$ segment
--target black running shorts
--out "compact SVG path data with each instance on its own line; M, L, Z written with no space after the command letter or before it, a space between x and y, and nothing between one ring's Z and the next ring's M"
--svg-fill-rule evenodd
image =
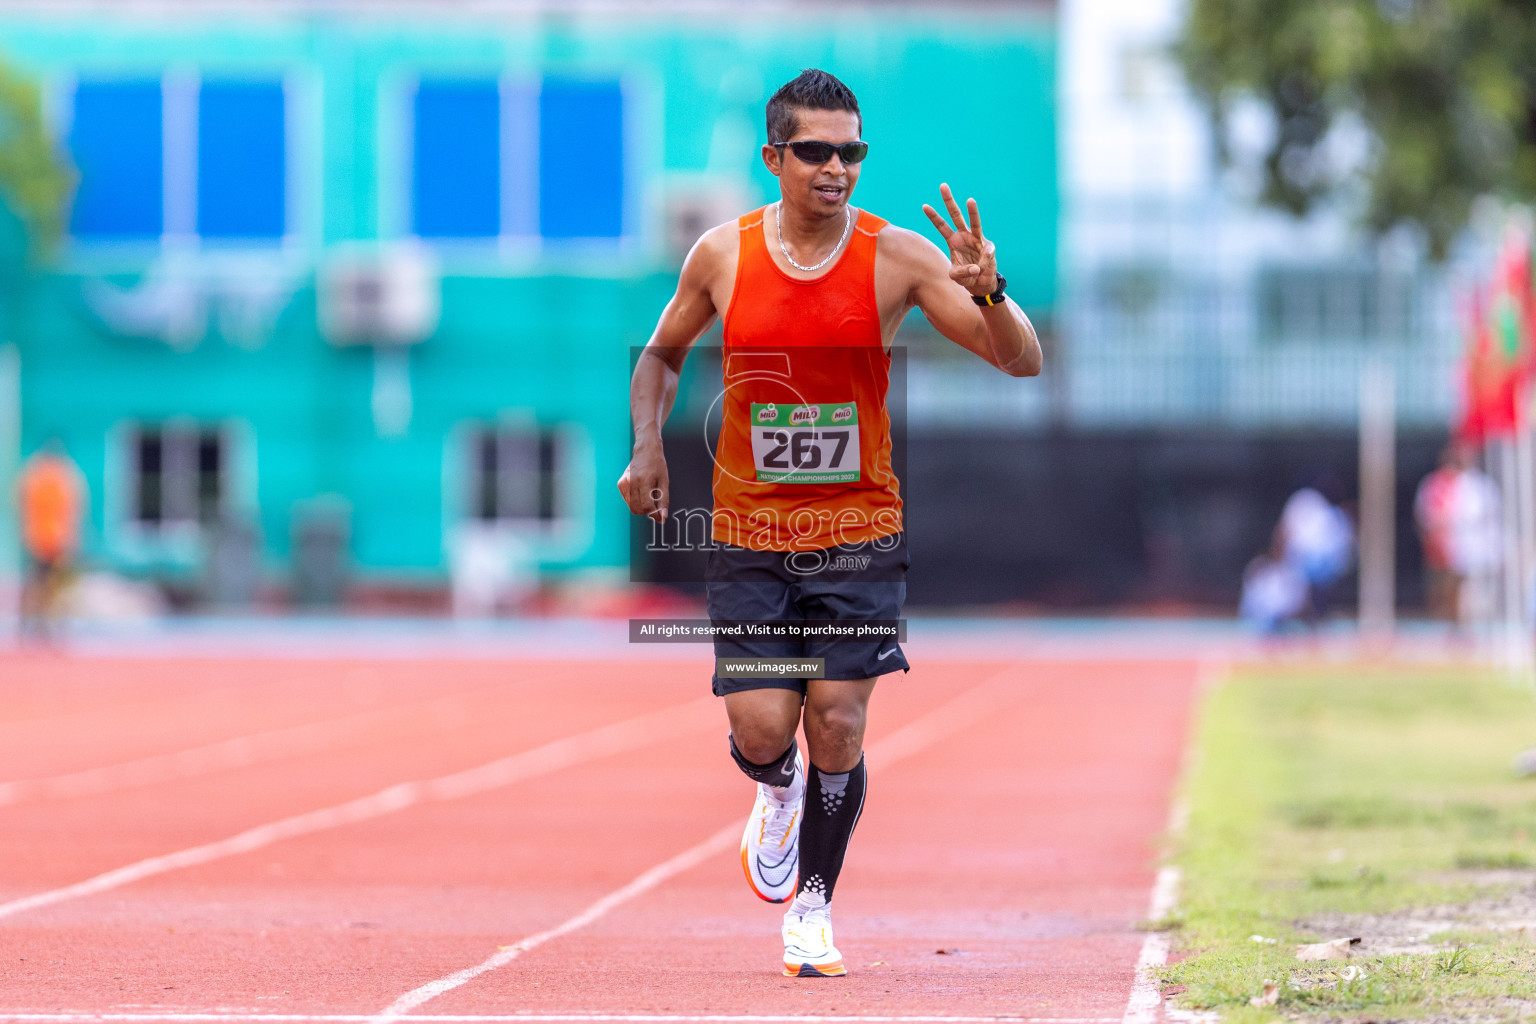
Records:
M708 616L716 624L801 622L809 629L818 623L893 623L901 618L909 560L903 533L874 542L844 545L817 551L791 553L767 552L720 544L710 554L705 579ZM717 637L714 642L716 658L824 658L826 680L859 680L910 668L898 642L890 638L853 639L809 637L799 640L745 636ZM711 684L716 695L753 689L782 688L805 692L807 679L790 677L721 678L715 674Z

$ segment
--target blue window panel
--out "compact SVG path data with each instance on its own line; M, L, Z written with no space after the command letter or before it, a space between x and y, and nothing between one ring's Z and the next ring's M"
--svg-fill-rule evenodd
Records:
M579 82L546 79L541 90L539 113L540 234L547 238L617 238L623 234L624 151L623 142L623 97L619 82Z
M414 100L413 177L413 230L417 236L443 238L490 238L501 234L500 100L497 81L421 81Z
M115 238L157 238L163 231L163 188L162 97L160 81L79 81L75 89L69 147L80 177L71 215L70 232L78 237Z
M198 108L197 203L197 232L204 237L280 238L286 231L286 168L285 92L281 82L205 82L200 86Z

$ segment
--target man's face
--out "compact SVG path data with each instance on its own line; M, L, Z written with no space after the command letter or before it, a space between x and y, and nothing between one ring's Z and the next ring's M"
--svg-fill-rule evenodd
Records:
M844 164L835 152L824 164L810 164L799 159L789 147L781 149L764 145L763 158L770 171L780 178L783 201L803 213L815 216L838 216L842 214L859 176L861 164ZM802 109L795 111L799 129L789 141L819 141L836 145L859 140L859 118L852 112Z

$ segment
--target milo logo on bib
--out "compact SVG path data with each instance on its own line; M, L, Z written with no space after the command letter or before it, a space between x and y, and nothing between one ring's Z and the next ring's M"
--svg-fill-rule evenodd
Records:
M852 402L779 406L772 403L750 405L750 435L757 481L788 484L854 483L860 479L860 451L857 404Z

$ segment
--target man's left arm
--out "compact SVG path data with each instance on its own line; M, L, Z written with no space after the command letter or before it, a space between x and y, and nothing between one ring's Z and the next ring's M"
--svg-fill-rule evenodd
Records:
M908 235L899 245L913 276L911 300L941 334L1012 376L1023 377L1039 375L1044 360L1034 327L1018 305L1005 296L993 305L979 305L971 298L993 295L999 286L995 245L983 235L977 203L968 199L968 220L961 212L948 186L941 184L941 195L953 224L945 221L930 205L923 208L949 247L949 258L920 235Z

